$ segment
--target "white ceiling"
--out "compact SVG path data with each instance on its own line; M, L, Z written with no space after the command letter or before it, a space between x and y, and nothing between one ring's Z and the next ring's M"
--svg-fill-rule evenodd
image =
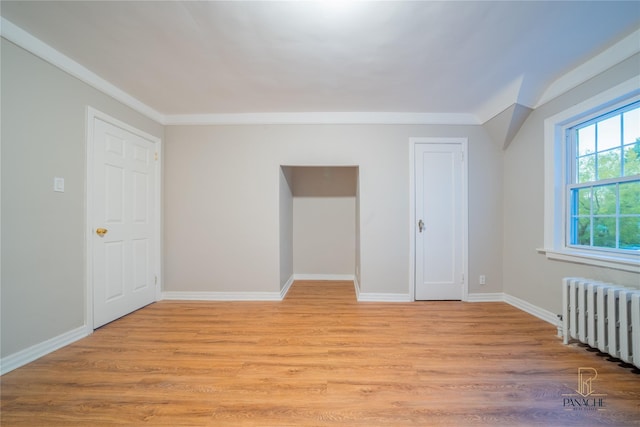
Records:
M1 16L161 114L171 116L202 114L339 112L391 112L445 114L471 114L483 122L514 103L534 107L555 80L640 28L640 2L586 1L560 2L481 1L367 2L323 2L83 1L1 1Z

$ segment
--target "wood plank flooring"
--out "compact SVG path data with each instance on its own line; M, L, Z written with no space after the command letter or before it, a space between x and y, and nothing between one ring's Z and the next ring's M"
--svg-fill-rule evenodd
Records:
M90 336L1 377L1 426L97 426L101 425L210 426L542 426L640 425L640 374L578 344L563 346L553 326L503 303L422 302L408 303L357 303L351 282L301 282L296 282L283 302L158 302L103 327ZM580 366L598 370L590 398L596 406L578 408L567 404L583 401L576 391Z

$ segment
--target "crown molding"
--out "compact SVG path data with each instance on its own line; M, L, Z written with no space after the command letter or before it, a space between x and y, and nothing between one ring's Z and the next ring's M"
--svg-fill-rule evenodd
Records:
M533 108L537 108L542 105L563 94L612 67L624 61L640 51L640 29L638 29L627 36L604 51L588 60L556 80L550 85L546 89Z
M379 112L281 112L277 113L254 113L220 114L166 115L166 125L225 125L270 124L293 125L316 124L372 124L401 125L477 125L481 124L475 115L455 113L448 114L444 113Z
M102 78L88 69L32 35L3 17L0 17L0 35L7 40L35 55L65 72L122 103L149 118L161 124L165 123L165 116Z

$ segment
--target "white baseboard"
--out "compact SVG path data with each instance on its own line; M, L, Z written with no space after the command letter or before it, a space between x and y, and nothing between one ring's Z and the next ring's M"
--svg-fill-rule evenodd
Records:
M0 375L2 375L27 364L35 360L70 344L91 334L92 332L87 326L81 326L57 336L5 357L0 360Z
M556 314L544 309L543 309L528 302L508 294L504 294L504 301L509 304L528 313L545 321L557 327L559 324L559 320Z
M281 292L220 292L198 291L191 292L165 291L162 294L162 300L174 300L197 301L279 301L282 299Z
M496 293L471 293L467 295L466 302L505 302L505 294L501 292Z
M298 280L321 281L351 281L355 280L355 276L351 274L302 274L294 273L293 276L293 280Z
M550 323L554 326L558 326L558 317L556 314L532 304L524 300L502 292L497 292L493 293L489 293L467 294L467 302L504 302L536 317Z
M278 292L243 292L189 291L184 292L180 291L166 291L162 292L162 300L168 300L205 301L281 301L289 290L295 280L314 280L347 281L354 280L354 275L345 275L307 274L293 274L287 281L282 289Z
M473 293L468 295L467 302L505 302L517 308L551 324L557 327L561 326L557 315L547 310L543 309L528 302L505 293Z
M282 301L295 280L312 280L347 281L354 280L354 275L300 274L293 274L287 281L282 289L278 292L233 292L199 291L166 291L162 292L162 300L207 301Z
M280 292L280 299L283 300L290 289L294 281L294 274L293 276L292 274L283 287Z
M409 294L395 293L377 293L357 292L357 300L360 302L410 302L412 301Z

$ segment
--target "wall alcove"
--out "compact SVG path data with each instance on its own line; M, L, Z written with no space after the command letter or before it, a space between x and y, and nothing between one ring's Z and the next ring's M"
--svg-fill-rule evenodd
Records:
M359 170L358 166L291 166L287 165L280 168L280 281L281 288L294 279L338 280L352 280L359 275L359 199L358 182Z

